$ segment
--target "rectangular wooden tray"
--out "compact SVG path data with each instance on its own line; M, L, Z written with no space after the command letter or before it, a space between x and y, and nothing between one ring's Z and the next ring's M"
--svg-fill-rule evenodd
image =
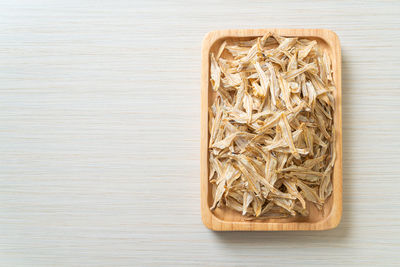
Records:
M238 29L236 30L223 30L210 32L205 36L202 46L202 66L201 87L202 93L201 116L201 209L203 223L210 229L218 231L270 231L293 230L323 230L335 228L340 222L342 211L342 141L341 68L341 50L338 37L333 31L325 29L250 29L248 30ZM209 165L208 156L208 107L212 105L213 93L210 81L210 52L216 53L222 42L226 40L246 40L261 36L268 32L274 32L280 35L288 37L305 37L311 39L316 40L321 47L327 51L331 58L332 64L333 75L336 87L336 92L334 92L335 102L334 125L336 136L336 159L332 177L333 185L333 190L332 194L324 206L323 211L318 211L313 205L309 205L310 216L305 217L299 217L279 219L260 219L252 221L246 221L243 216L239 213L226 208L218 208L212 212L210 209L210 204L212 200L210 185L208 181Z

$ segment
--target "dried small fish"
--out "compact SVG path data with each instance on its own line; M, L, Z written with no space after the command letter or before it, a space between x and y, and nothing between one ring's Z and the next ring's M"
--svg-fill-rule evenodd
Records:
M299 153L298 152L294 144L292 135L291 128L288 122L287 117L283 114L281 114L281 117L279 122L279 126L283 134L283 136L291 151L291 152L295 158L300 159Z
M217 54L216 59L217 60L219 59L224 50L226 45L227 45L227 43L225 40L221 45Z
M258 88L256 96L263 97L265 97L267 93L269 85L269 79L267 79L265 72L262 70L260 65L259 62L255 62L254 65L256 69L259 76L260 81L261 85L261 90Z
M299 50L298 54L298 58L299 60L303 60L317 44L317 42L315 41L310 42L307 46L306 46Z
M216 54L210 54L210 81L216 96L214 103L209 109L209 178L212 188L213 202L210 208L215 209L225 206L239 212L248 218L280 218L299 215L308 216L308 207L312 204L321 209L327 198L331 195L333 188L331 180L336 156L334 148L335 137L334 126L334 98L332 94L335 89L332 73L331 61L328 54L320 48L315 40L287 38L271 32L261 37L245 41L223 42Z
M211 54L211 81L213 88L214 91L216 91L220 88L221 74L221 69L218 64L214 56L214 54Z
M246 56L239 60L239 64L238 71L240 71L243 67L244 66L250 63L250 61L254 59L257 55L257 53L258 53L262 54L262 50L264 46L266 41L271 35L271 33L267 33L267 34L260 38L257 38L257 40L255 44L249 49L247 54L246 55Z

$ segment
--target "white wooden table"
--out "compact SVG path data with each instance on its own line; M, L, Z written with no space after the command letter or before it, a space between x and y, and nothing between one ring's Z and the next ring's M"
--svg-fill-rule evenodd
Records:
M280 264L301 266L345 264L380 265L397 265L400 259L400 134L400 1L350 2L301 2L283 1L246 3L246 1L102 1L2 1L0 10L0 266L172 266L183 265L206 266L276 266ZM208 230L201 224L199 195L200 83L200 50L202 37L210 30L232 28L263 28L268 27L307 28L328 28L337 32L341 40L343 60L344 180L344 210L342 222L337 229L325 232L215 233Z

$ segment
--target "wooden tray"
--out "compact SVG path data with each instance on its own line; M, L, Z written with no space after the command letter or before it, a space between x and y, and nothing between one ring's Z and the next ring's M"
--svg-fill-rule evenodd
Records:
M341 97L341 50L338 37L333 31L324 29L252 29L250 30L225 30L209 32L204 38L202 46L202 75L201 81L202 93L201 116L201 210L203 223L210 229L218 231L268 231L291 230L323 230L335 228L340 222L342 211L342 138ZM309 205L310 216L304 217L299 217L279 219L260 219L252 221L246 221L240 213L226 208L218 208L214 211L210 211L210 204L212 201L210 186L208 179L209 168L208 163L208 107L212 105L213 97L214 97L210 81L210 64L209 59L210 52L216 53L219 47L224 40L239 40L252 39L256 37L264 35L267 31L274 32L280 35L290 37L305 37L316 40L320 46L328 52L331 58L333 74L336 87L336 92L334 93L335 101L334 126L336 133L336 142L335 146L337 155L332 178L333 180L333 190L332 194L325 204L322 211L318 211L313 205Z

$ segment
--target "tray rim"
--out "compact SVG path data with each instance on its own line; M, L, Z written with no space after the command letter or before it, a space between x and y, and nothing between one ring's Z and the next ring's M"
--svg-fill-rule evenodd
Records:
M306 230L326 230L336 228L340 222L342 214L342 103L341 50L339 38L337 34L331 30L327 29L294 29L272 28L264 29L237 29L219 30L208 32L205 36L202 43L201 58L201 165L200 181L201 189L201 215L203 223L207 228L216 231L283 231ZM335 145L337 158L335 164L333 183L333 201L331 211L327 217L317 222L254 222L250 221L246 222L225 221L218 218L211 212L207 204L208 184L208 126L208 103L209 81L209 56L210 50L214 43L221 39L232 37L252 37L261 36L267 32L274 32L281 35L290 36L304 36L322 38L332 49L336 64L333 66L336 89L335 105L336 109L335 122L336 143Z

